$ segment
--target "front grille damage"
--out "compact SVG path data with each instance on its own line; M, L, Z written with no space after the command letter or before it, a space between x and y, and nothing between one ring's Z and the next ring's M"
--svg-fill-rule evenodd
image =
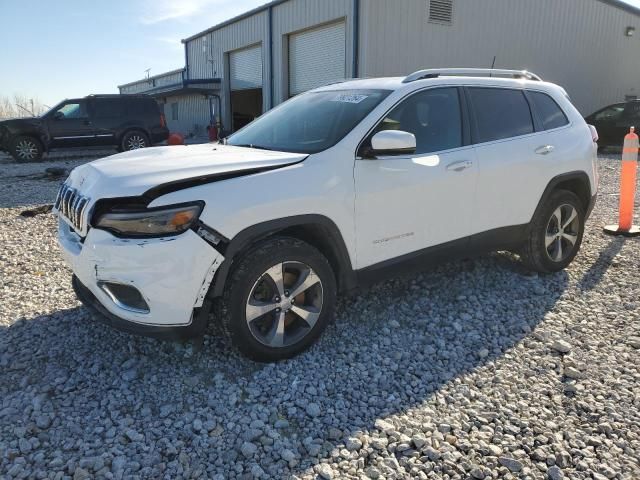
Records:
M82 195L75 189L64 183L59 191L54 205L54 209L71 224L76 231L80 232L84 232L87 221L86 216L89 203L89 198Z

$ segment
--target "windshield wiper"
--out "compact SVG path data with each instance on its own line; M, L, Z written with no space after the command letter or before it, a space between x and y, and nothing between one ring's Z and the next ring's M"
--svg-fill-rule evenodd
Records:
M263 146L252 144L235 144L237 145L230 144L230 145L239 147L248 148L258 149L261 150L274 151L275 149Z

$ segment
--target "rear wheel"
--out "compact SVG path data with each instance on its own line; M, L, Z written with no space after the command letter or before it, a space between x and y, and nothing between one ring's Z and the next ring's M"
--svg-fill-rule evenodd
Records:
M40 160L42 158L43 148L39 140L35 138L27 136L20 136L15 139L11 147L11 155L18 161L24 161L24 162Z
M135 149L145 148L150 146L150 141L145 133L137 130L125 133L122 139L121 145L121 149L124 151L137 150Z
M221 318L223 326L235 346L245 355L259 361L273 361L291 357L305 350L318 338L333 316L336 293L336 284L334 274L326 258L313 247L297 239L281 237L268 240L252 249L244 255L231 275L221 303Z
M548 197L532 221L529 238L521 252L521 257L524 263L533 270L544 273L554 272L564 269L573 261L580 247L584 231L584 221L585 217L584 208L579 198L572 192L564 190L557 190Z

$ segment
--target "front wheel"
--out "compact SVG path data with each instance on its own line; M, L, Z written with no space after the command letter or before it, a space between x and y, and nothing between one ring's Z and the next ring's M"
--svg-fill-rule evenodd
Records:
M584 208L579 198L572 192L564 190L556 190L544 202L531 223L529 238L521 252L521 257L526 266L535 271L543 273L557 272L565 268L572 262L579 250L583 238L585 217Z
M150 142L146 134L140 131L131 131L124 134L120 146L123 151L127 151L145 148L150 146Z
M15 160L20 161L36 161L41 159L43 154L43 149L41 142L35 138L27 136L19 136L13 142L11 148L11 153Z
M221 303L221 319L223 327L235 346L246 356L259 361L274 361L292 357L306 349L318 338L333 316L336 294L336 283L334 274L326 258L312 246L294 238L278 237L263 242L246 253L240 260L231 275Z

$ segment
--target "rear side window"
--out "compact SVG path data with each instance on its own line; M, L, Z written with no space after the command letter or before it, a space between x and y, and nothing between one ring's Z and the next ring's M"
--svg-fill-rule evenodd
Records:
M640 120L640 102L630 102L625 107L623 116L625 119L636 120Z
M539 92L528 92L529 95L532 101L537 115L542 123L544 130L549 130L561 127L567 125L569 122L565 114L558 105L549 95Z
M476 123L476 143L480 143L510 138L532 133L535 131L529 105L522 91L518 90L494 88L468 88L474 112Z
M119 118L125 116L124 103L118 99L94 99L94 116L98 118Z

